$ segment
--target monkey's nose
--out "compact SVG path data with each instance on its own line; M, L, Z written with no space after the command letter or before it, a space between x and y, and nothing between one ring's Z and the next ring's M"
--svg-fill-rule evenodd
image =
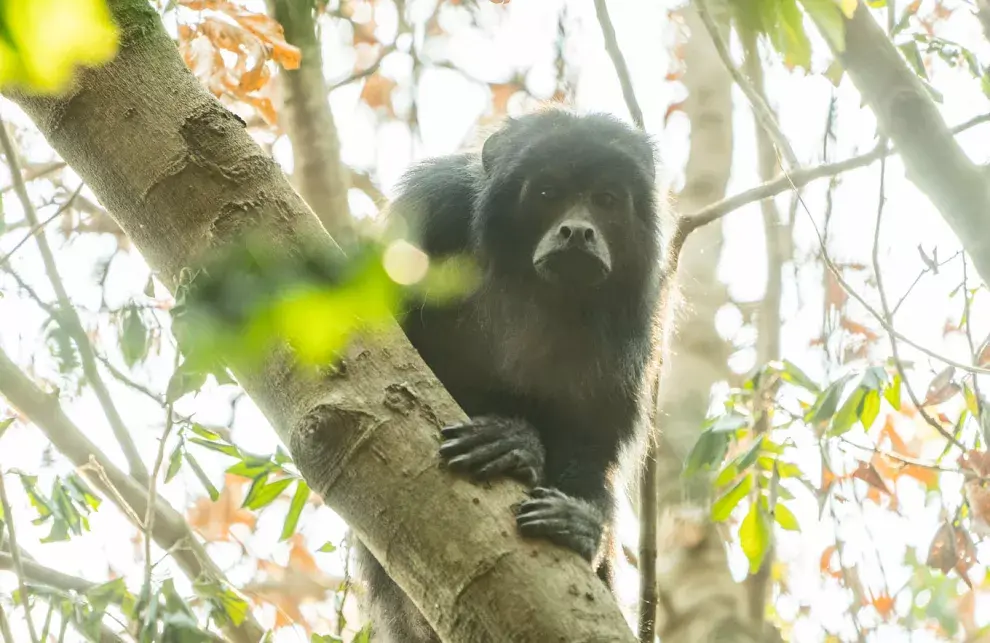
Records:
M595 228L590 224L578 221L566 221L559 226L557 232L560 239L568 245L575 246L589 246L593 244L595 240L596 234Z

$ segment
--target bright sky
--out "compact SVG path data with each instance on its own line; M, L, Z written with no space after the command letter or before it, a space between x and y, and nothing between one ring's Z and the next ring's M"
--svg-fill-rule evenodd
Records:
M448 40L432 43L426 56L448 57L476 81L449 69L426 71L417 93L422 139L414 143L402 122L385 122L358 101L359 83L339 89L330 96L347 164L375 173L387 194L411 160L455 151L473 136L473 124L489 107L487 82L506 82L514 71L528 69L529 90L547 98L554 90L554 43L562 0L516 0L503 8L482 1L478 27L472 27L467 12L445 12ZM663 116L669 103L682 98L682 87L664 80L668 68L666 3L649 0L610 2L611 15L651 134L658 139L670 183L680 186L689 133L687 119L676 113L664 129ZM28 523L33 514L18 484L9 484L21 544L50 567L98 581L122 573L136 589L142 579L142 549L129 523L107 502L91 520L91 533L64 543L38 545L47 532ZM910 578L901 561L906 544L927 551L941 506L905 485L900 505L910 520L867 508L868 531L856 507L839 507L849 560L862 559L861 575L867 587L899 590ZM809 492L798 487L795 511L803 529L800 536L788 533L779 539L780 558L791 564L790 596L778 603L779 612L790 620L801 605L811 605L811 612L797 620L795 641L820 641L823 623L850 636L852 625L843 614L847 600L835 586L820 583L817 560L835 533L827 514L821 522ZM94 396L61 377L44 344L44 313L19 292L11 277L0 272L0 347L38 379L58 383L69 415L123 468L124 463ZM922 268L917 245L945 259L958 249L958 241L924 196L905 179L900 161L889 160L882 264L887 288L899 298ZM66 242L54 223L47 228L67 287L85 320L94 320L105 292L107 307L117 308L142 292L149 270L138 255L119 251L112 236L79 235ZM783 353L820 381L825 377L821 352L809 350L809 341L818 335L822 316L821 264L809 260L818 247L807 211L798 209L796 231L798 266L785 268ZM590 1L568 3L568 65L577 83L577 108L628 116ZM772 58L768 72L771 100L802 164L819 164L831 85L824 77L792 75ZM829 247L835 260L869 263L876 209L878 166L845 175L835 194ZM963 343L942 339L946 319L959 319L961 304L946 295L961 280L957 262L935 277L924 278L898 314L898 329L920 343L962 360L968 359ZM762 298L766 272L760 212L755 203L726 217L720 272L736 302L752 302ZM284 565L288 549L276 543L288 501L262 512L256 533L241 532L249 558L236 545L211 546L209 552L235 583L247 582L255 572L250 557L262 556ZM4 435L1 468L40 474L40 488L48 490L54 475L71 471L71 464L51 453L35 428L16 425ZM830 161L868 151L874 144L874 120L847 79L836 91L840 122ZM944 96L943 113L950 126L988 110L990 103L969 74L935 63L935 83ZM114 398L151 462L164 415L155 403L108 378ZM736 148L729 193L757 184L752 119L741 92L736 91ZM269 453L278 440L254 404L243 397L233 409L233 439L246 450ZM213 387L176 409L204 424L228 424L234 387ZM946 7L961 7L939 35L969 46L984 64L990 63L990 51L966 3L948 0ZM326 75L331 82L347 77L356 62L353 49L342 44L345 27L323 20ZM309 507L299 527L312 549L341 538L345 526L327 509ZM728 305L719 316L719 327L742 347L731 363L741 372L753 366L752 329L743 329L737 308ZM10 265L46 299L52 297L35 244L28 243L17 252ZM133 375L154 390L164 390L172 360L171 338L164 333L161 352ZM401 115L410 103L411 63L399 52L386 59L381 71L399 82L394 104ZM159 492L179 508L204 494L194 475L185 471ZM974 160L984 164L990 155L990 127L983 126L959 138ZM22 136L22 153L31 163L50 160L53 153L33 129ZM807 187L803 198L817 227L823 226L825 181ZM390 41L397 25L392 4L380 2L375 15L383 41ZM922 392L939 366L908 352L917 364L913 384ZM202 454L201 460L218 487L229 459ZM23 219L19 204L8 191L3 201L5 222L14 226ZM929 634L889 631L873 641L935 641ZM36 180L29 186L36 205L52 198L52 184ZM977 299L976 334L981 338L990 330L985 300ZM327 573L342 574L339 554L315 554ZM30 123L14 105L2 102L2 118L21 126ZM419 24L433 10L431 0L415 0L408 5ZM291 148L282 138L273 146L277 160L291 171ZM797 456L809 471L817 471L816 451L808 444ZM94 260L110 261L105 291L97 284ZM7 253L21 237L20 231L0 238L0 255ZM354 211L367 215L371 203L352 190ZM156 577L183 576L170 562L158 566ZM731 559L738 578L744 573L745 561L736 547ZM305 641L302 631L281 631L277 641ZM829 62L816 41L815 71L823 70ZM0 572L0 592L15 588L13 575ZM634 578L619 591L629 601L636 593ZM876 297L861 278L852 281L873 302ZM947 483L945 501L954 509L959 499ZM111 339L117 332L103 321L99 333ZM308 608L331 618L332 604ZM980 549L981 564L990 563L990 548ZM1 169L0 185L10 184L9 173ZM269 625L275 612L269 608L261 617ZM51 214L57 205L40 209L41 219ZM71 172L66 187L73 189L79 181ZM929 10L934 0L924 0L921 12Z

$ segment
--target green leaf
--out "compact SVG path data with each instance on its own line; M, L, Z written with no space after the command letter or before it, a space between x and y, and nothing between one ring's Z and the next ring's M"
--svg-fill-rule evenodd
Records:
M807 412L804 419L810 424L818 424L830 421L835 412L843 391L852 375L846 375L829 385Z
M371 643L371 623L366 623L361 629L353 638L351 643Z
M169 458L169 462L164 481L167 483L171 481L179 471L181 466L183 449L183 444L181 441L172 451Z
M748 475L743 478L730 490L713 503L711 511L711 519L716 522L722 522L729 518L733 509L744 499L751 490L753 486L753 475Z
M686 459L683 475L690 476L703 469L709 469L721 462L728 448L729 435L723 432L715 432L709 429L701 433L697 441Z
M901 403L901 396L902 380L900 374L898 373L893 375L892 381L884 390L884 396L893 409L900 411Z
M865 389L857 388L850 395L840 409L834 415L828 431L828 436L837 436L843 434L851 429L859 417L859 411L865 395Z
M291 501L289 510L285 520L279 540L283 541L292 536L296 529L303 509L310 495L310 489L305 481L301 477L298 481L295 492Z
M198 595L210 601L214 608L213 617L221 616L220 620L227 619L236 626L241 625L249 611L249 605L245 599L230 586L213 581L203 581L199 580L194 582L194 589Z
M337 547L332 542L328 541L324 545L320 547L317 551L323 553L332 553L336 551Z
M166 397L166 402L174 402L178 400L188 393L199 390L206 382L207 373L197 370L193 370L188 361L184 361L173 373L167 386Z
M750 421L747 417L737 413L727 413L717 418L710 428L711 431L716 432L729 433L748 426Z
M120 345L123 358L128 367L132 367L146 357L150 344L150 335L139 310L134 306L129 306L124 313L122 323Z
M268 484L267 475L255 479L250 488L242 504L242 507L255 510L265 507L275 500L295 479L290 477L279 479Z
M728 462L721 470L713 483L713 487L716 489L720 488L726 485L738 476L740 472L735 462Z
M749 511L740 526L739 533L741 547L750 563L749 574L755 574L760 568L765 557L769 550L771 533L768 517L760 502L752 502Z
M735 459L736 466L740 472L743 472L755 463L764 443L764 436L759 436L746 451Z
M219 497L219 492L208 477L192 454L184 450L184 457L207 492L212 501L216 501Z
M781 378L788 383L795 385L817 394L820 392L820 388L816 383L791 361L785 359L780 361L780 368Z
M344 643L342 639L336 636L329 634L322 634L312 633L310 643Z
M2 437L5 432L14 421L16 419L13 417L11 417L0 421L0 437Z
M802 4L815 24L827 41L831 43L837 53L843 52L845 44L845 30L844 19L842 10L835 0L801 0Z
M897 45L897 47L911 67L920 78L927 81L928 77L924 62L916 41L909 40Z
M767 29L771 42L784 59L785 64L790 68L801 67L806 70L810 69L811 49L810 42L804 29L803 16L795 0L777 0L779 4L778 22L771 28Z
M861 409L859 414L860 420L865 430L869 430L872 426L878 416L881 404L880 398L880 394L877 390L871 389L865 395L862 401Z
M241 458L241 452L236 446L226 443L207 440L193 436L189 441L214 451L239 459Z
M780 503L777 503L774 508L774 519L783 529L791 531L800 531L799 525L797 520L793 513L784 505Z

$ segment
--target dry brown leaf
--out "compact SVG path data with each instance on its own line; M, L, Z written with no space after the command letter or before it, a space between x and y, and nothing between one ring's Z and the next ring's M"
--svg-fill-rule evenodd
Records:
M963 529L945 521L936 533L929 550L927 561L928 566L941 571L946 574L955 569L963 580L972 588L972 584L968 577L968 571L976 562L975 546L969 534Z
M857 469L852 473L852 477L865 481L871 488L878 490L890 495L890 492L875 466L871 463L861 462Z
M840 318L840 326L852 334L864 336L868 341L876 341L880 336L874 331L863 324L849 319L845 317Z
M187 521L191 527L197 531L208 541L224 541L230 539L230 527L235 524L243 524L253 529L257 519L254 513L240 507L243 498L242 487L247 480L228 474L225 477L225 483L216 502L211 501L208 497L198 499L192 508L188 510Z
M940 404L945 402L961 392L961 387L953 381L955 371L955 367L950 365L937 374L930 384L926 393L925 399L921 406L931 406Z

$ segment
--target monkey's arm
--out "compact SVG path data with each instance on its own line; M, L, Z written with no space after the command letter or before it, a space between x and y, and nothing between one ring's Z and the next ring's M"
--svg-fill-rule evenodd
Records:
M468 153L430 159L419 163L406 172L400 182L397 195L390 208L390 216L399 216L408 223L416 240L427 254L435 258L468 251L471 245L470 240L471 219L481 171L476 156Z

